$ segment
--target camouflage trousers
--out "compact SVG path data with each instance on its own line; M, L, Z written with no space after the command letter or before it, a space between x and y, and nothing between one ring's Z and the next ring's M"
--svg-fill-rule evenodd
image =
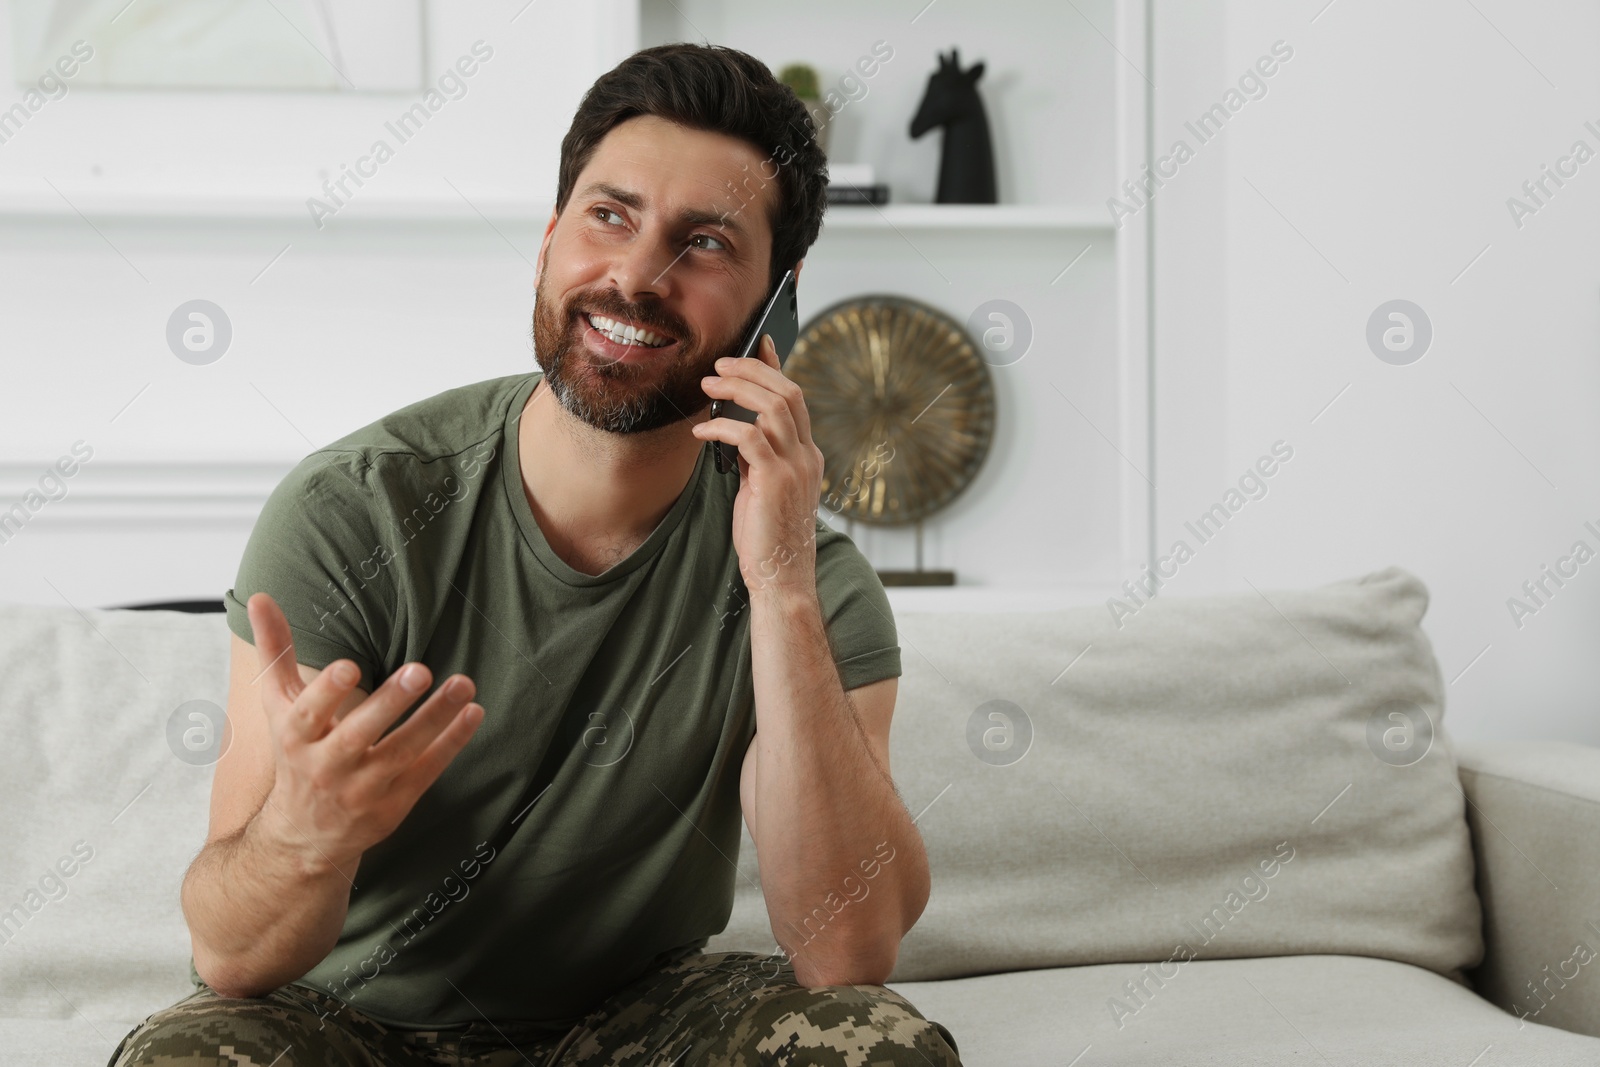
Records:
M744 952L694 953L653 970L616 993L565 1032L530 1022L482 1020L448 1030L410 1030L382 1025L319 990L289 984L255 998L223 998L206 985L179 1003L151 1015L124 1038L107 1067L509 1067L527 1064L533 1067L767 1067L771 1065L816 1065L820 1067L959 1067L956 1040L943 1025L925 1018L906 998L881 985L800 986L785 958Z

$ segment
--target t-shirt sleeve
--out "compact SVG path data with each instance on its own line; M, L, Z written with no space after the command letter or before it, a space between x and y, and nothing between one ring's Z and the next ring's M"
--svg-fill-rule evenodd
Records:
M830 646L845 691L901 674L901 654L893 615L886 592L872 565L848 536L825 525L819 517L816 564L818 592Z
M250 644L256 643L245 605L254 593L270 594L289 623L297 663L319 670L344 657L361 667L360 687L370 692L387 673L383 668L392 630L394 597L389 577L381 573L387 554L373 518L378 503L361 453L322 451L306 457L272 490L254 526L243 553L234 586L223 595L229 629Z

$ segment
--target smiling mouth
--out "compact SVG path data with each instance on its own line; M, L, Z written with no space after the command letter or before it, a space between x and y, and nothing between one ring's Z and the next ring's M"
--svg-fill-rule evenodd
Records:
M664 348L676 343L676 339L650 329L633 326L600 314L585 312L582 317L589 327L615 344L650 349Z

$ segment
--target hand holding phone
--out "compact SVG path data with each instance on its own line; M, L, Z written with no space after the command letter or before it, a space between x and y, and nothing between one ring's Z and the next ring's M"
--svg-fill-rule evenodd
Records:
M799 326L794 271L791 267L779 280L751 334L746 338L739 354L741 358L758 356L761 335L767 334L772 337L780 367L786 362L799 333ZM713 399L710 408L710 418L727 417L755 424L758 415L729 400ZM726 442L714 441L717 472L738 474L738 449Z

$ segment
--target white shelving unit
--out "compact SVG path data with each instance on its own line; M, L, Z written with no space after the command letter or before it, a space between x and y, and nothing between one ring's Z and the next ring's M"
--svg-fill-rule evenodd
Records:
M1105 211L1052 205L973 205L890 204L886 205L830 205L824 220L824 230L904 228L933 230L938 229L981 231L992 230L1076 230L1113 232L1114 228Z
M640 0L641 46L708 39L752 52L774 67L797 60L814 64L825 89L873 38L893 43L896 82L865 96L851 138L849 104L839 113L829 152L846 142L842 159L868 161L892 192L888 205L831 205L802 282L802 319L840 298L892 290L923 300L961 320L984 298L1018 292L1041 334L1065 354L1054 365L996 371L1000 408L996 444L973 485L924 527L924 566L970 572L985 569L962 561L1017 553L1019 529L1046 527L1019 549L1039 573L998 583L889 590L895 606L906 609L1036 610L1058 605L1102 602L1150 561L1153 502L1148 211L1115 223L1105 203L1148 157L1149 56L1146 6L1125 0L1079 6L1061 13L1038 6L1027 10L1039 32L1029 41L993 32L1003 13L934 8L909 21L829 0L810 14L826 33L780 22L766 7L727 0ZM904 130L935 55L958 44L963 67L986 60L982 82L1004 201L1009 186L1019 201L991 205L948 205L908 202L906 155L915 154L924 179L938 136L913 144ZM914 531L854 525L847 529L876 566L899 569L912 566ZM1078 568L1060 563L1090 544L1095 561ZM1073 443L1057 455L1037 455L1029 446L1053 447L1066 438ZM1036 103L1071 97L1071 114ZM1073 168L1073 159L1088 154L1098 166ZM1042 557L1062 529L1057 558Z

